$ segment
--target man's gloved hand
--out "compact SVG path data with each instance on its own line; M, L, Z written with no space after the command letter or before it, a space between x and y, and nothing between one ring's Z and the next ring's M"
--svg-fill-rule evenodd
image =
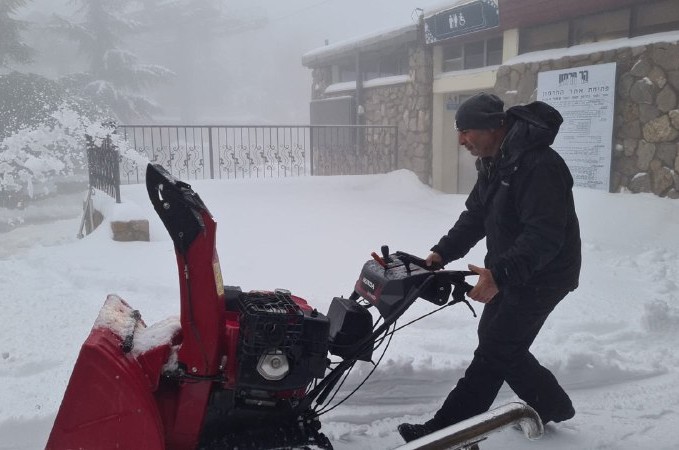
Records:
M427 267L431 267L433 269L439 269L443 267L443 260L440 254L436 253L437 252L433 252L426 258L425 262L427 266Z
M479 278L474 288L467 293L467 297L485 304L491 301L499 291L494 279L490 270L485 268L479 267L469 264L468 266L469 270L478 274Z

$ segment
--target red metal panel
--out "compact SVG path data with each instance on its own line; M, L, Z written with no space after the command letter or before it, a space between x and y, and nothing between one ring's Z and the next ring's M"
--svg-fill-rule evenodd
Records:
M225 388L232 389L236 387L238 368L237 349L240 329L239 322L239 315L234 312L227 312L227 318L225 327L226 347L226 351L227 359L225 371Z
M124 355L121 349L121 339L107 328L97 328L92 330L88 338L82 347L69 382L46 447L47 450L84 449L137 449L160 450L165 449L163 425L147 379L141 366L130 354Z
M214 382L210 377L218 376L225 345L223 328L226 320L223 283L215 244L216 224L209 212L204 208L200 213L204 228L202 232L192 243L185 257L176 251L180 283L181 309L180 319L183 338L178 354L178 361L185 366L189 376L202 377L207 378L182 383L176 397L176 412L171 422L166 413L167 441L167 450L197 448L211 390Z

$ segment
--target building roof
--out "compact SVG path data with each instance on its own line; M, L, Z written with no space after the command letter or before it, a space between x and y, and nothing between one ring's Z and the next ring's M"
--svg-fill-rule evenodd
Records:
M366 52L383 49L387 47L397 46L417 40L417 24L414 23L409 25L396 28L386 29L369 34L345 40L309 51L302 56L302 64L307 67L318 67L357 53L357 51Z

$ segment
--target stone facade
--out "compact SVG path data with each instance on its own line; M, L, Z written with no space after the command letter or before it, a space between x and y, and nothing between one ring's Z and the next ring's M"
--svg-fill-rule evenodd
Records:
M401 85L369 88L365 90L365 114L366 124L385 125L398 125L398 167L413 170L423 182L430 183L431 176L432 106L433 96L432 92L433 80L432 60L431 51L421 47L412 47L409 52L410 68L410 81Z
M679 42L663 42L634 47L619 48L580 56L570 56L557 59L499 67L494 91L504 99L508 106L529 102L536 99L537 77L538 72L613 62L617 63L615 110L611 182L613 191L651 192L664 197L679 198Z
M397 167L413 170L424 183L431 183L432 102L433 98L433 66L432 51L422 43L416 42L409 46L409 81L403 83L383 86L363 87L364 120L366 125L389 125L398 127L398 144ZM332 81L332 73L330 67L314 68L312 74L312 99L329 98L335 96L347 95L347 91L326 95L325 91Z

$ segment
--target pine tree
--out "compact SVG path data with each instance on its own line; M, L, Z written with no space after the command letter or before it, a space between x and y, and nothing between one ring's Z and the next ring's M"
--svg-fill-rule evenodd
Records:
M161 66L140 63L137 56L124 48L125 40L140 30L140 23L126 18L124 12L130 0L73 0L78 6L78 16L81 20L76 22L61 18L55 18L55 28L77 43L81 54L87 58L89 70L84 73L72 75L66 82L69 87L82 89L83 93L104 104L113 111L119 120L127 122L137 119L147 119L158 108L151 99L141 94L144 89L171 78L172 72Z
M8 67L13 63L19 63L21 64L31 62L32 51L29 46L22 42L20 32L28 26L26 22L12 18L20 8L25 6L29 0L2 0L0 3L0 68Z

